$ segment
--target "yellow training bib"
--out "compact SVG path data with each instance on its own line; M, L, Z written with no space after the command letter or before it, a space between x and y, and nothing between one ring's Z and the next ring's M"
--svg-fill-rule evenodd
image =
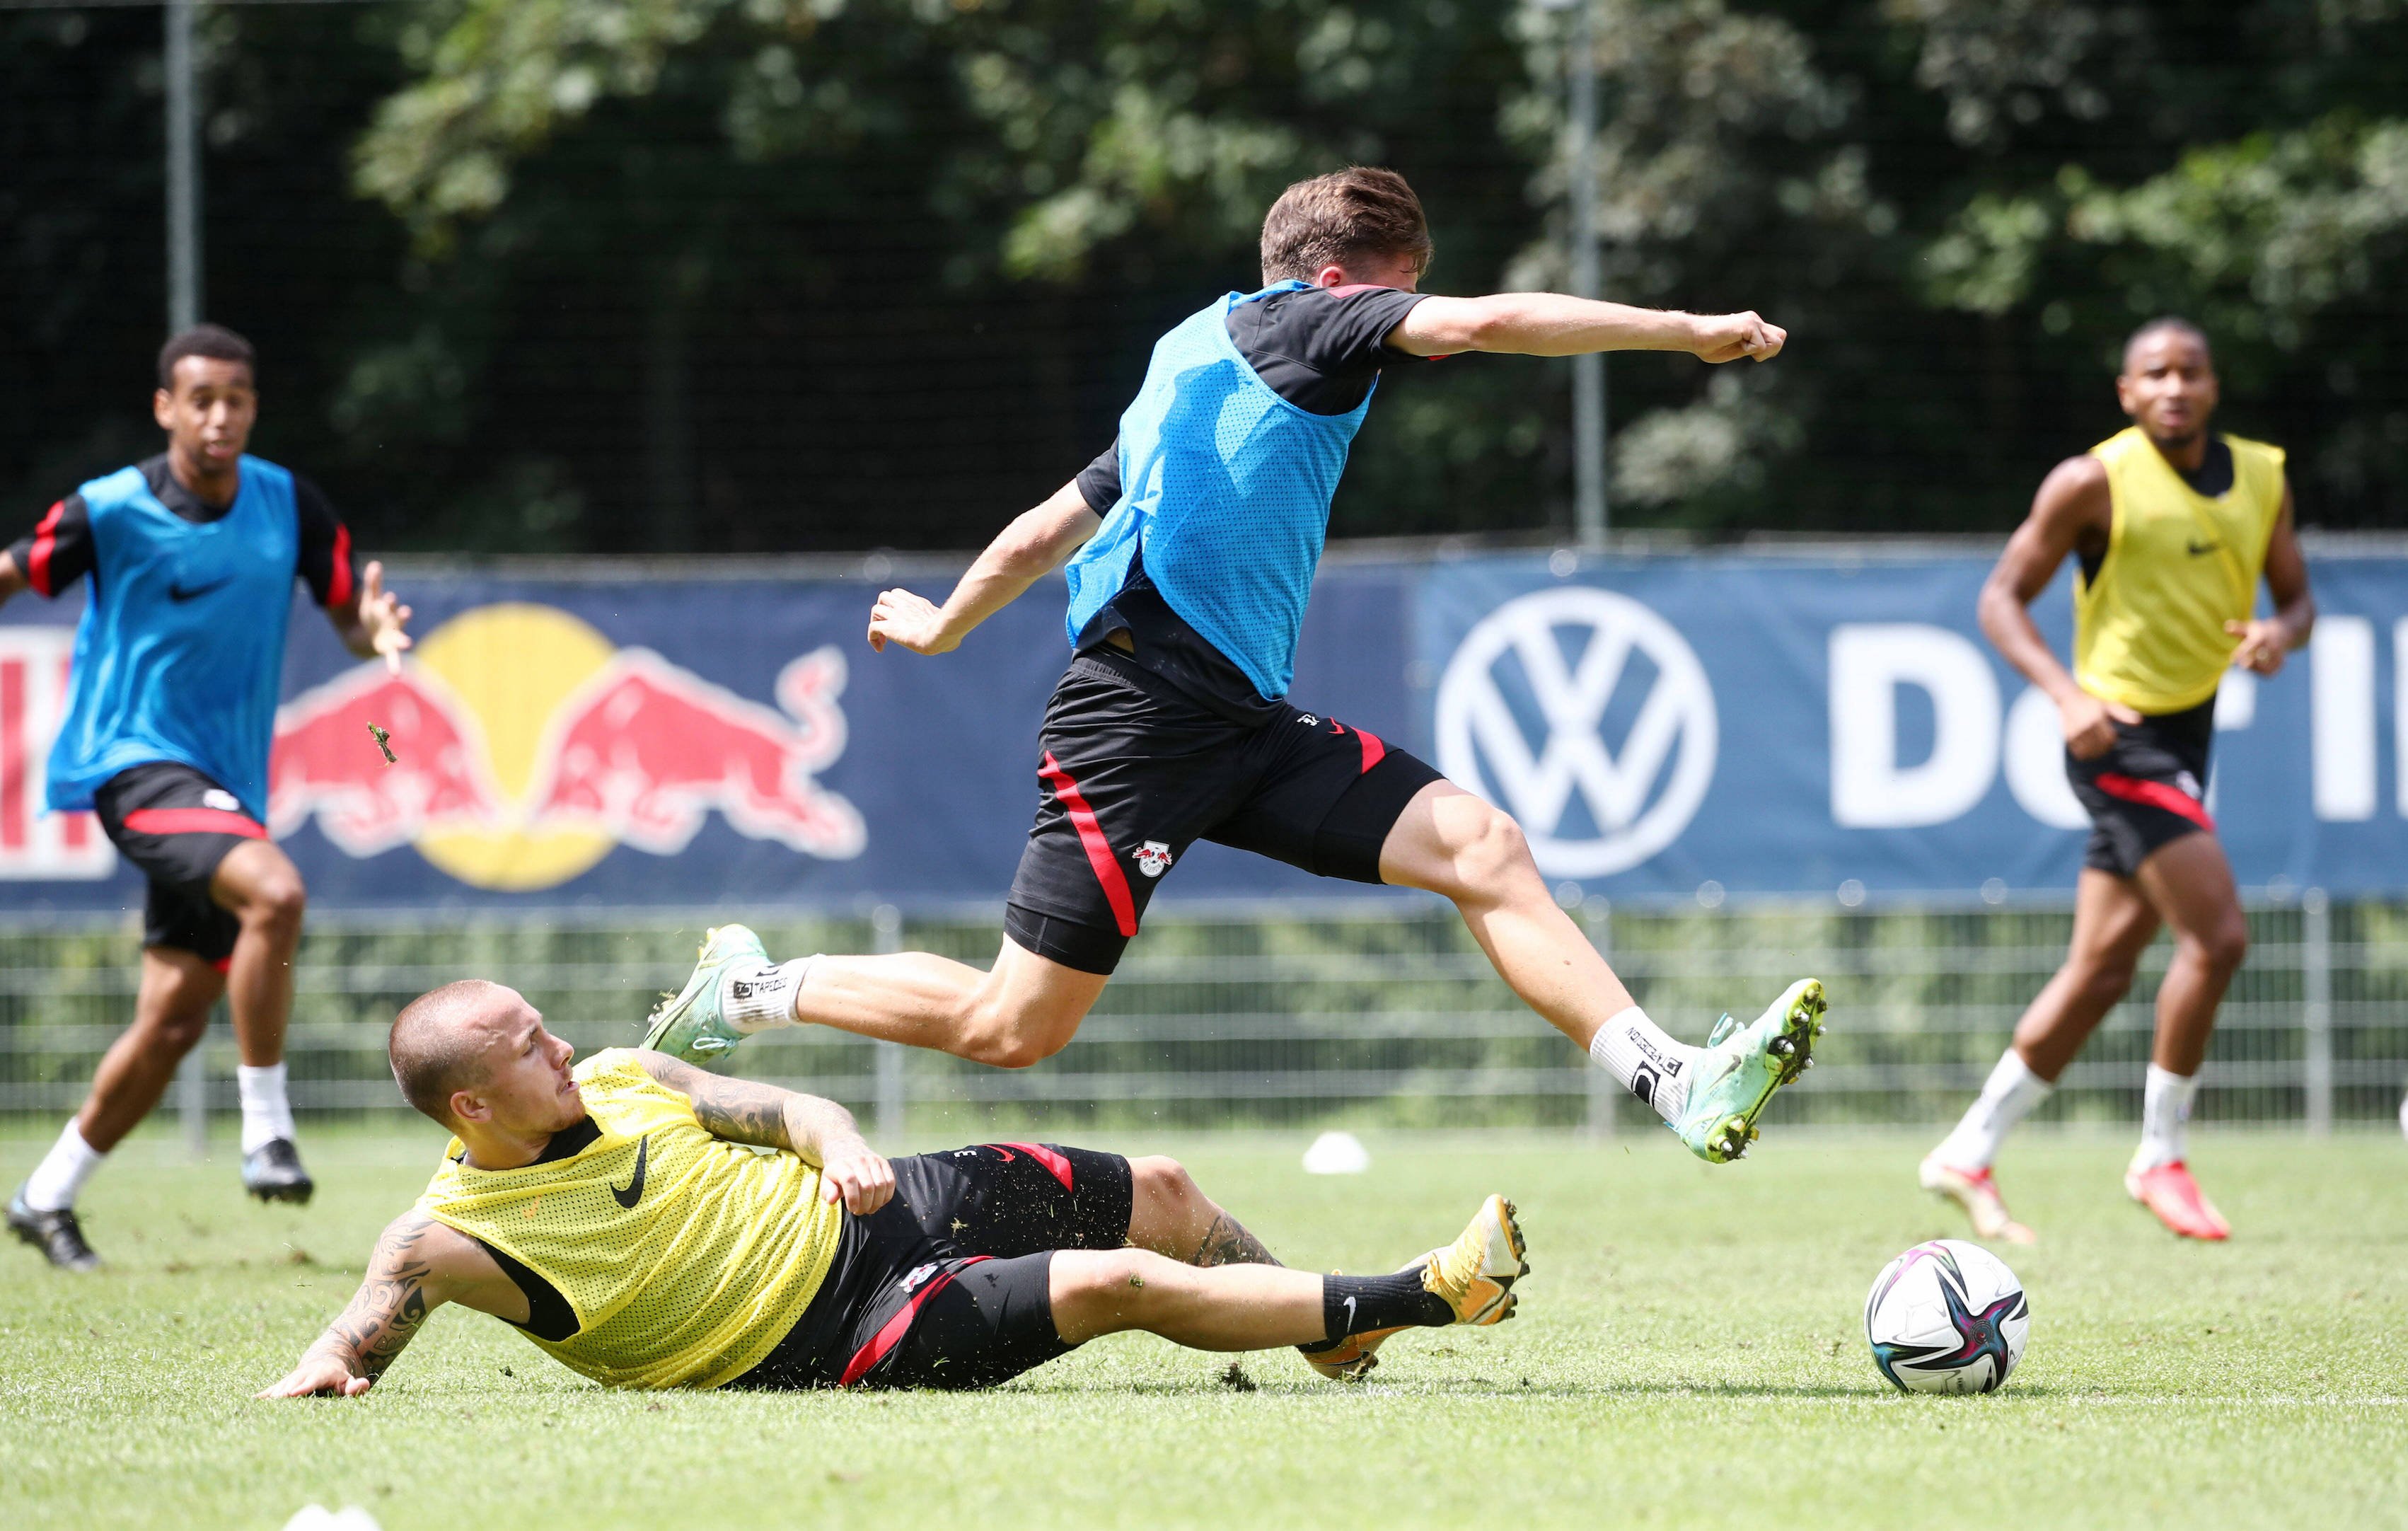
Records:
M2094 578L2076 574L2074 673L2078 684L2094 694L2156 716L2199 706L2214 695L2238 641L2223 624L2251 618L2268 544L2284 501L2284 450L2236 436L2223 436L2233 455L2234 481L2226 494L2211 498L2193 490L2138 428L2128 428L2090 450L2107 469L2113 508L2108 551Z
M712 1388L737 1378L763 1359L803 1314L830 1266L844 1213L822 1201L820 1170L791 1152L770 1152L716 1138L697 1123L688 1097L655 1081L631 1051L612 1048L583 1061L573 1072L599 1137L570 1158L508 1170L485 1171L466 1165L456 1138L418 1204L423 1212L515 1258L552 1282L577 1313L579 1332L563 1342L529 1337L566 1366L609 1386Z

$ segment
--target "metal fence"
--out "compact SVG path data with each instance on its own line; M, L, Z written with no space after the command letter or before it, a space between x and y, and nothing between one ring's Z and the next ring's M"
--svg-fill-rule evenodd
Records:
M1629 1131L1653 1119L1505 990L1449 909L1417 904L1249 910L1241 916L1159 911L1070 1047L1035 1069L1004 1072L810 1028L767 1034L743 1050L741 1071L833 1095L859 1110L889 1139L988 1127L1536 1124ZM1830 986L1834 1028L1818 1068L1774 1107L1785 1122L1929 1123L1952 1118L1995 1061L2021 1009L2062 959L2071 918L2063 904L1845 909L1829 904L1611 909L1593 899L1575 913L1654 1016L1677 1035L1698 1038L1724 1009L1750 1014L1793 977L1813 972ZM299 1110L355 1114L403 1109L384 1066L382 1037L396 1007L436 983L473 974L514 984L581 1051L634 1040L655 994L681 984L703 923L618 910L387 920L315 916L303 951L290 1053ZM2408 1077L2408 905L2334 905L2314 892L2249 898L2254 945L2222 1012L2198 1110L2203 1123L2295 1123L2311 1131L2391 1118ZM128 926L18 926L0 935L0 1115L56 1115L78 1102L98 1057L131 1014L136 941ZM2131 999L2115 1009L2042 1114L2043 1120L2121 1121L2136 1117L2155 990L2171 947L2153 947ZM773 952L931 950L983 965L993 957L998 923L986 912L910 920L883 907L864 918L773 917L754 922ZM190 1128L233 1105L231 1036L221 1022L179 1095Z

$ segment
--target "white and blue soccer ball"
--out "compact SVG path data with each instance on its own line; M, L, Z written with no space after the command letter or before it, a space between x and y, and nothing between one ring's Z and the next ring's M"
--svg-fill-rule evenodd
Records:
M1900 1391L1948 1394L1987 1393L2002 1385L2024 1352L2031 1319L2023 1286L2005 1264L1977 1245L1956 1239L1936 1239L1913 1247L1889 1263L1875 1281L1866 1301L1865 1328L1875 1366Z

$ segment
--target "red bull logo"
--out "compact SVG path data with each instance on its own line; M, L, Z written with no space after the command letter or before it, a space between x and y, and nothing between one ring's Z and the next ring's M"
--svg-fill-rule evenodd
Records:
M363 666L298 696L280 711L271 770L269 827L281 836L312 820L332 844L356 857L410 845L445 872L479 887L527 890L554 886L586 870L621 844L664 857L683 851L714 811L736 832L829 861L860 855L867 835L857 809L815 780L843 753L847 727L838 702L848 676L842 654L831 645L793 660L775 682L775 708L739 695L645 649L619 650L590 625L554 608L509 603L467 610L424 637L398 678ZM396 762L388 766L369 737L369 723L389 730Z
M108 878L116 867L116 852L89 812L57 813L46 811L47 757L65 712L75 633L68 627L0 627L0 880L95 880Z

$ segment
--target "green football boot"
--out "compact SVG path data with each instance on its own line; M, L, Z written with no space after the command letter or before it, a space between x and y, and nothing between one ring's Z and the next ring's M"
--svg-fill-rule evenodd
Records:
M1722 1017L1698 1058L1685 1110L1678 1123L1668 1123L1695 1154L1712 1163L1726 1163L1742 1157L1757 1134L1756 1121L1777 1090L1798 1079L1812 1064L1812 1050L1828 1006L1822 983L1807 978L1793 984L1753 1023L1742 1028L1729 1014Z
M723 1011L724 979L732 967L767 966L766 952L755 933L740 923L709 929L695 970L679 994L666 998L652 1012L641 1046L665 1052L691 1064L707 1066L731 1053L745 1037L725 1020Z

